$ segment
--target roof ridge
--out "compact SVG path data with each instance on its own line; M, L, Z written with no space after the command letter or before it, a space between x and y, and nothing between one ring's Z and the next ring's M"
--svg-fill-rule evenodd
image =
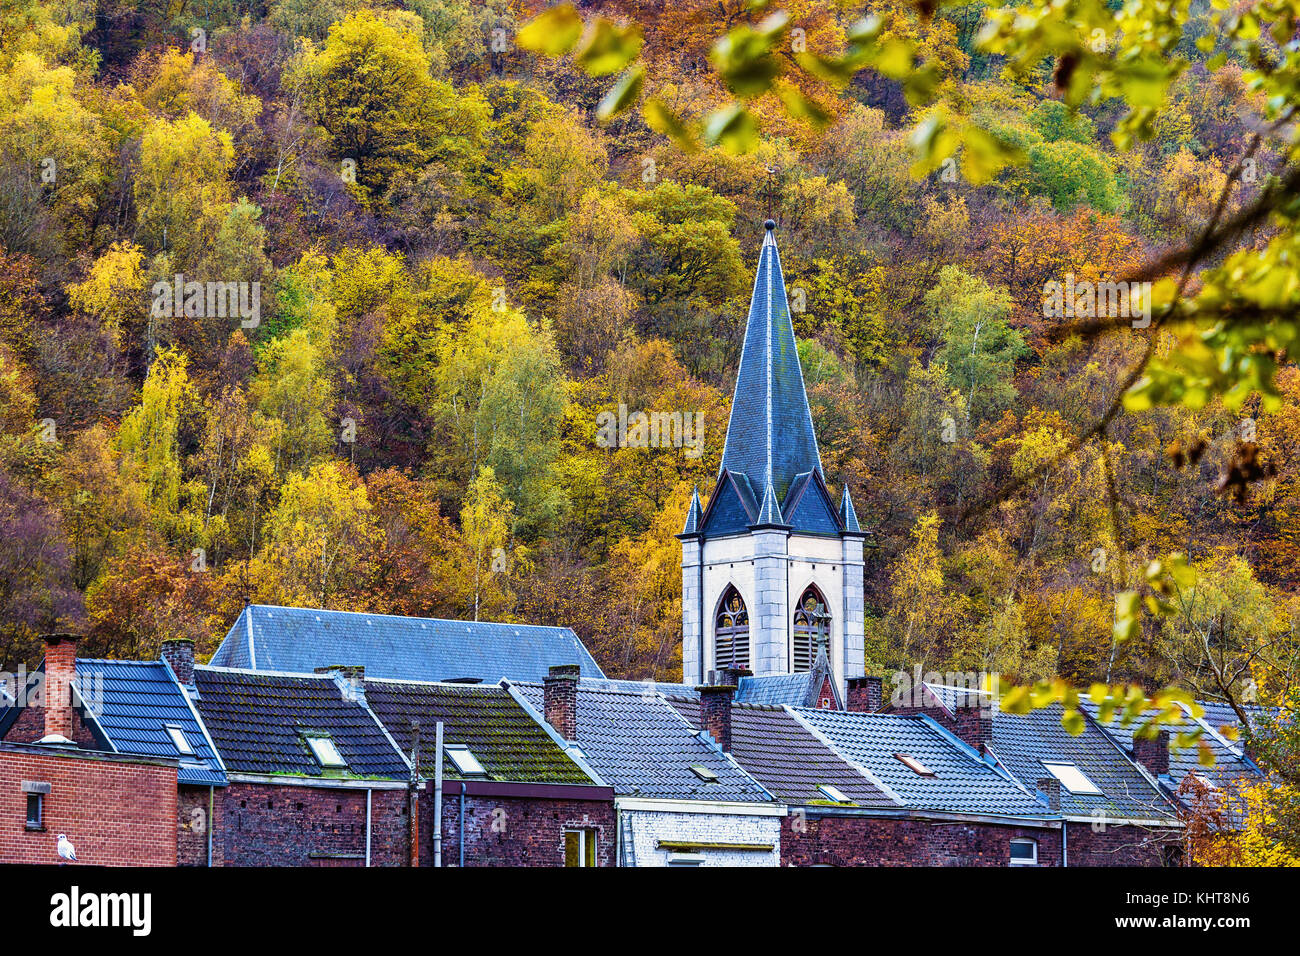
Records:
M270 609L312 614L346 615L360 617L375 617L414 622L431 622L461 624L476 626L509 627L574 633L572 628L559 625L545 625L498 621L476 621L457 618L443 618L393 614L381 612L344 610L261 604L250 604L243 610L258 609Z

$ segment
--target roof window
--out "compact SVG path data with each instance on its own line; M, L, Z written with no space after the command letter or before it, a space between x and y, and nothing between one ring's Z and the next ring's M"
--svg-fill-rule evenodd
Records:
M165 729L173 744L178 752L183 755L194 755L195 751L181 727L173 725L167 725Z
M719 777L717 773L710 769L702 765L690 765L690 770L700 779L707 783L719 783Z
M324 768L341 768L346 767L346 763L333 741L328 735L313 735L304 737L318 763Z
M893 755L906 766L920 776L935 776L935 773L924 765L916 758L908 754L898 753Z
M460 774L467 776L486 776L486 771L477 758L466 746L449 746L445 748L447 755Z
M1084 794L1099 795L1103 792L1073 763L1050 762L1043 761L1045 767L1071 794Z

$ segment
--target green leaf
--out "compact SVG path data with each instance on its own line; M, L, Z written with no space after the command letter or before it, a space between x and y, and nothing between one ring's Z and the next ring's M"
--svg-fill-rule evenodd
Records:
M814 101L804 95L797 87L787 83L781 83L776 86L776 92L785 107L786 111L791 117L805 121L818 128L824 128L832 119L831 115L823 109Z
M1023 161L1024 152L1013 145L998 139L981 128L973 125L967 125L962 132L963 149L961 170L972 185L982 185L990 181L1003 167Z
M744 25L735 28L713 45L710 56L727 88L733 95L744 98L752 98L768 91L780 71L780 64L770 53L786 27L784 13L767 18L757 30Z
M670 138L679 148L688 153L695 153L700 148L695 136L682 120L658 97L649 97L642 107L642 113L649 127Z
M639 65L625 73L609 91L598 106L596 112L596 117L604 123L628 109L638 98L644 85L645 71L643 66Z
M707 143L721 145L725 150L734 154L742 154L750 152L757 143L758 135L757 123L751 114L739 103L721 108L711 113L705 125L705 136Z
M811 52L805 51L795 55L796 62L808 73L818 78L829 82L841 84L848 82L857 70L857 66L846 59L840 60L826 58Z
M1070 710L1063 713L1062 718L1062 725L1067 732L1073 736L1078 736L1085 730L1085 720L1083 714L1077 710Z
M516 42L524 49L552 57L559 57L569 52L580 39L584 23L571 2L566 2L543 11L520 28Z
M1003 712L1021 715L1029 713L1031 707L1030 688L1019 686L1011 689L1002 699L1000 705Z
M1139 624L1139 595L1134 591L1126 591L1115 594L1115 613L1114 636L1116 641L1123 643L1132 638L1137 632Z
M642 27L636 22L621 28L605 17L599 17L589 30L586 39L574 57L574 63L592 76L605 76L617 73L627 67L639 54L643 45Z

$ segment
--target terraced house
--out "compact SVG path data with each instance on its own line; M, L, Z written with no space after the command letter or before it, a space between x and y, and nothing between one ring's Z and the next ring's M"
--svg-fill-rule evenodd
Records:
M621 866L774 866L780 863L780 828L787 808L728 754L724 726L706 720L717 696L712 688L702 688L699 698L705 730L696 727L674 708L662 691L665 686L630 682L580 679L577 666L553 667L543 684L521 682L510 686L566 741L570 754L586 763L613 790L618 826L617 863Z

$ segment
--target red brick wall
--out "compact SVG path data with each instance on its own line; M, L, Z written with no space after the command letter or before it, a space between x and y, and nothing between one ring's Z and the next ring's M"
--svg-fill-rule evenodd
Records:
M45 709L43 705L30 704L21 710L17 718L3 738L8 743L33 743L44 738L44 721ZM96 742L95 737L78 712L74 711L72 740L82 747L89 749L98 749L100 745Z
M828 676L823 682L814 705L817 708L835 709L835 695L831 680Z
M967 823L951 823L840 816L802 816L793 812L781 822L781 863L788 866L1009 866L1011 839L1024 837L1038 840L1039 866L1060 866L1060 830Z
M214 858L217 854L217 837L219 833L224 788L216 788L213 796L211 814L209 810L209 787L180 785L178 793L177 842L177 865L182 866L207 866L209 832L215 826L218 832L212 833ZM214 859L214 865L219 865L219 861Z
M1167 865L1167 856L1172 853L1176 854L1182 845L1182 834L1180 830L1149 829L1135 826L1108 826L1103 829L1095 829L1088 823L1067 823L1068 831L1067 861L1069 866L1144 866L1153 867Z
M215 793L220 806L214 843L214 865L239 866L266 866L364 865L366 838L366 791L361 789L335 789L287 784L233 783ZM405 790L372 790L371 825L371 866L405 866L408 858L408 835Z
M615 866L615 832L613 802L573 800L467 796L465 815L465 862L467 867L508 866L564 866L564 830L582 828L597 830L597 862L599 866ZM458 793L445 793L443 803L443 866L459 866L460 798ZM433 832L433 796L431 784L420 794L420 866L432 866Z
M0 863L58 864L57 837L63 832L74 845L80 863L105 866L176 865L177 767L96 755L76 755L72 753L33 753L28 749L0 749ZM44 797L44 830L26 830L26 794L20 789L23 781L49 782L52 791Z

